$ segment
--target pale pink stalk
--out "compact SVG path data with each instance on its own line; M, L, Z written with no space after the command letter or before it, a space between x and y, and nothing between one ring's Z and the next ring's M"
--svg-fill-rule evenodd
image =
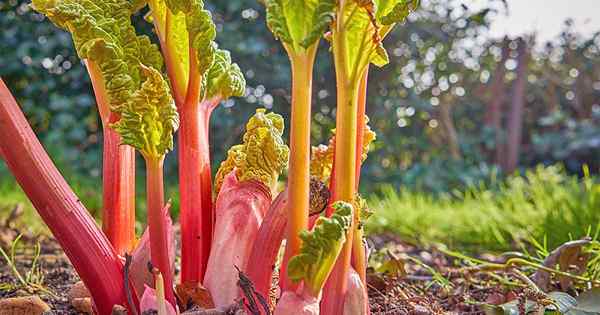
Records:
M241 271L246 269L249 257L260 226L265 214L271 203L271 196L269 188L257 181L248 181L238 182L234 170L226 176L216 202L215 212L216 216L215 233L205 276L204 285L211 293L216 307L228 306L240 297L237 285L238 277L237 266Z
M274 312L274 315L319 315L320 313L319 301L320 299L309 294L300 287L297 292L289 291L285 291L282 296L277 305Z
M344 298L344 315L364 315L369 313L369 309L367 292L365 287L362 282L359 274L352 268L350 268L348 279L348 289Z
M268 299L272 283L272 277L278 253L281 247L287 221L287 204L288 202L287 189L280 193L271 205L260 227L250 255L249 262L245 271L248 277L252 282L256 291L264 297Z

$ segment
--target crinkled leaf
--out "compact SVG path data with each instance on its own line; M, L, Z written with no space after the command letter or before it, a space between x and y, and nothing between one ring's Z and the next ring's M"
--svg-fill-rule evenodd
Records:
M300 237L303 241L300 252L289 260L287 272L290 279L294 281L304 281L304 285L316 296L318 295L333 268L339 254L346 239L346 235L352 223L353 209L351 204L339 201L333 204L334 212L331 218L321 217L316 221L312 231L305 231L301 232Z
M218 49L215 55L214 62L208 73L206 84L207 93L206 97L211 98L217 96L226 99L232 96L243 96L245 91L245 79L239 67L236 63L232 63L230 53L225 50Z
M235 168L237 177L240 181L255 180L260 181L268 187L272 187L276 182L280 173L287 165L289 153L289 149L283 140L283 136L284 122L282 116L274 113L265 113L265 109L257 109L256 114L250 118L246 126L246 131L243 137L243 144L232 147L228 152L228 158L221 165L216 177L216 190L218 191L224 178L229 172Z
M101 1L83 0L34 0L32 4L34 9L45 15L57 26L69 31L72 35L77 52L80 58L96 63L100 68L107 90L111 109L122 107L141 85L143 80L141 64L161 71L163 62L162 57L157 46L151 43L147 36L138 36L130 20L131 15L142 5L144 1L110 0Z
M334 18L335 0L265 0L267 25L276 38L280 39L286 46L294 50L298 50L309 47L319 40L326 30Z
M130 145L136 148L147 158L159 158L173 148L173 134L178 127L179 123L177 111L173 100L169 92L169 86L158 71L152 68L143 67L145 79L141 88L134 93L131 98L118 112L121 116L120 120L111 126L121 135L123 143Z
M221 162L220 166L216 174L214 183L215 187L215 195L218 195L224 181L225 177L239 165L241 165L243 159L245 159L244 144L235 145L230 148L227 153L227 158Z

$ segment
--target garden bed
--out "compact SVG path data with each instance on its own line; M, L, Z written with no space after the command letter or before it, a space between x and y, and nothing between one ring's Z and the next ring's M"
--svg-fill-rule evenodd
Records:
M473 268L472 262L479 259L498 264L506 262L506 256L483 254L475 258L462 257L439 246L421 246L406 243L392 234L370 235L369 242L373 247L371 263L368 274L368 285L372 314L503 314L511 304L505 304L505 308L493 306L512 301L514 310L522 308L540 308L549 303L547 295L538 293L518 275L531 274L532 270L531 266L516 266L512 268L488 268L489 270ZM14 260L17 270L26 283L21 283L9 264L0 264L0 300L14 297L38 295L52 310L44 314L80 314L73 306L68 291L79 279L68 260L54 239L46 236L35 236L24 233L16 244ZM20 233L9 221L0 230L0 243L10 257L10 248ZM582 289L578 283L563 290L575 297ZM558 282L550 281L548 291L556 291L560 289ZM587 314L600 314L592 312Z

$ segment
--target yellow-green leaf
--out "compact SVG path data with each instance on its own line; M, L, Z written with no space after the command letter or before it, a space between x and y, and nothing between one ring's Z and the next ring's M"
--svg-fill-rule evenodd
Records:
M334 18L335 0L265 0L267 25L276 38L280 40L289 48L298 52L311 46L321 38Z
M236 63L232 63L229 51L218 49L215 55L214 62L208 73L205 84L208 98L217 97L224 99L234 96L244 96L245 88L246 83L243 75L239 67Z
M243 137L243 144L232 147L229 151L227 160L222 162L215 181L218 187L222 183L224 176L235 168L237 177L241 181L253 180L260 181L268 187L273 187L277 180L280 173L287 165L289 154L289 150L283 139L283 134L284 124L283 117L274 113L266 113L265 109L257 109L255 115L251 117L246 126L246 131Z
M173 134L179 126L179 121L177 111L172 97L169 92L169 87L166 81L156 69L142 66L143 74L145 79L140 89L135 92L132 97L118 112L121 116L120 120L111 126L121 135L123 143L133 146L140 151L145 158L151 158L155 159L160 158L173 148Z
M331 218L321 217L318 218L311 232L305 231L301 232L300 237L303 240L300 252L289 260L287 269L288 277L293 281L304 281L304 285L316 296L318 295L333 268L339 254L346 239L346 235L352 223L353 211L352 205L346 202L338 201L332 205L335 210Z

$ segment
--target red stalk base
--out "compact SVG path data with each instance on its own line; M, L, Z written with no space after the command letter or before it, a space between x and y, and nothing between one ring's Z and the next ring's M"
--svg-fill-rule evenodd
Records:
M213 108L219 103L219 98L196 104L189 104L180 108L181 123L179 133L179 167L180 189L180 216L182 239L182 282L199 283L203 281L211 249L215 218L212 200L212 185L209 140L209 119Z
M246 270L252 248L260 226L272 200L270 190L262 183L254 180L238 182L234 170L226 176L216 202L216 227L213 246L210 255L204 285L211 293L215 307L225 307L236 301L241 296L237 285L239 277L236 267L242 270Z
M173 290L173 274L170 262L169 251L168 232L167 230L170 223L167 218L169 214L164 212L169 208L164 206L163 167L163 159L157 160L149 158L146 162L147 176L146 174L147 196L147 204L148 212L147 216L150 241L151 260L153 265L159 269L164 279L165 292L165 296L168 302L175 306L176 302Z
M257 292L268 300L272 282L272 276L275 266L275 262L283 239L287 221L287 208L288 198L286 189L280 193L272 203L258 231L248 263L246 271L247 275L252 281ZM280 274L285 272L282 264Z
M131 253L135 244L135 151L132 147L125 145L121 145L121 139L117 132L116 132L106 124L103 128L104 139L103 146L103 201L102 224L103 230L118 254L123 255L127 252Z

